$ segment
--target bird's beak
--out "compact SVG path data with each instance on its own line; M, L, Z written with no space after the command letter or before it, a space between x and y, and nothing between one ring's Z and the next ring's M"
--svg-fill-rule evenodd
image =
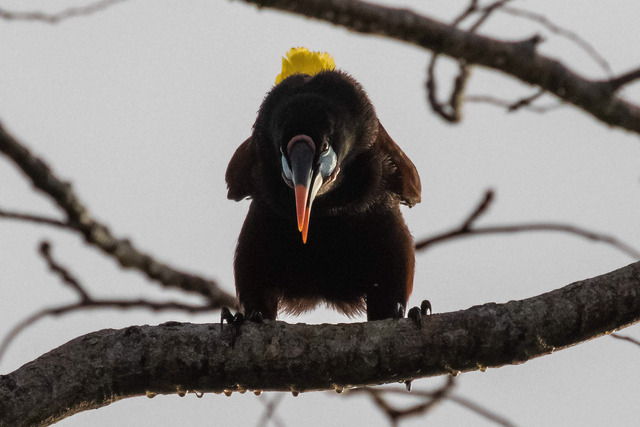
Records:
M306 243L309 226L310 213L313 202L323 182L322 176L316 168L314 168L315 145L312 139L305 135L297 135L288 143L287 148L288 154L291 164L291 177L295 193L296 208L298 228L302 235L303 243Z

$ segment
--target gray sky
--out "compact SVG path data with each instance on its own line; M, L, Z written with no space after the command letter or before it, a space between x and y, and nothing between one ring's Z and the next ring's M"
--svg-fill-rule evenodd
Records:
M428 53L402 43L357 35L329 25L251 7L239 2L194 0L187 2L130 0L90 17L76 18L54 26L35 22L0 22L0 120L16 136L49 162L59 176L71 181L91 212L117 235L130 237L139 247L176 266L212 277L233 292L232 260L235 242L249 204L227 201L223 172L234 150L248 136L259 105L280 70L281 56L293 45L331 52L339 68L349 72L364 85L386 129L417 166L423 182L423 202L404 214L416 239L458 225L490 187L498 197L481 224L545 221L565 222L611 234L640 249L640 142L638 136L612 130L571 106L541 115L525 111L511 114L491 105L467 104L463 124L451 126L432 115L425 102L424 82ZM639 347L606 337L519 365L460 375L456 391L520 425L634 425L638 418ZM480 304L526 298L624 266L634 261L613 248L566 235L541 233L467 239L443 244L417 256L416 280L410 306L430 298L436 312L459 310ZM124 272L76 236L47 228L0 220L0 335L17 321L43 307L70 302L76 297L49 274L35 251L41 238L51 239L56 259L70 267L95 296L139 296L197 302L196 298L160 289L134 272ZM210 394L199 400L194 395L127 399L104 408L79 414L58 424L63 426L166 425L187 421L202 424L256 424L269 396L235 395L230 398ZM515 2L586 38L609 62L615 74L640 66L637 26L640 2L561 1ZM77 336L94 330L168 321L217 322L217 316L190 316L180 313L153 314L142 310L129 312L97 311L41 321L20 335L0 363L0 372L6 373ZM277 413L287 425L387 425L383 417L366 399L324 392L285 397ZM602 79L606 74L582 49L528 21L497 13L480 32L503 39L523 39L540 32L548 39L539 48L587 76ZM0 159L0 207L62 217L47 199L35 193L8 160ZM475 69L469 84L469 94L492 94L512 101L535 91L497 73ZM444 403L428 416L430 425L490 425L487 421L451 403ZM401 3L433 17L451 19L467 2L411 1ZM57 10L82 2L0 0L0 7L15 10ZM305 316L284 318L291 322L340 322L349 320L321 308ZM443 96L453 65L443 60L438 68ZM443 377L414 382L415 389L432 389L443 382ZM623 91L626 98L640 103L640 83ZM623 332L640 339L637 326ZM541 105L553 103L553 98L542 98Z

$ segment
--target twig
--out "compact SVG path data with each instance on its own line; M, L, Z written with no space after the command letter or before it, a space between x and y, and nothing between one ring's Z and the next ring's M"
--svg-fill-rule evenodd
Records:
M602 81L603 83L609 86L614 93L623 86L633 82L640 79L640 68L638 68L622 75L617 77Z
M478 10L478 0L471 0L468 7L457 17L453 20L452 25L455 27L459 25L461 23L468 17Z
M82 301L75 303L59 306L46 308L39 311L26 318L14 326L5 336L0 344L0 359L2 358L8 347L15 338L18 335L25 329L44 317L51 316L57 316L68 313L91 309L102 309L106 308L127 309L134 309L138 308L147 309L155 312L162 311L181 311L189 313L197 313L210 312L217 309L210 306L184 304L176 302L156 302L142 299L134 300L102 299L92 299L88 301Z
M92 301L90 297L78 280L74 278L72 274L64 267L58 264L53 258L51 254L51 246L49 242L43 241L40 245L39 251L45 260L50 270L57 274L62 279L63 283L68 285L80 296L81 302L89 304Z
M48 225L60 228L69 229L74 229L68 223L60 220L55 219L37 215L20 213L16 212L8 211L0 209L0 218L4 218L40 224Z
M635 339L628 336L626 336L620 335L616 333L611 333L610 336L617 339L627 341L632 343L638 346L640 346L640 341Z
M423 250L436 243L462 237L467 237L475 235L488 234L516 233L520 232L543 231L563 232L575 235L591 240L608 244L623 252L631 257L635 259L640 259L640 251L614 237L592 231L568 224L554 223L536 223L516 224L500 226L473 227L473 222L488 209L489 203L493 198L493 192L490 190L485 193L483 200L467 219L462 224L462 225L448 231L426 238L419 240L415 245L417 251Z
M261 418L256 425L258 427L263 426L267 426L270 421L278 427L283 427L284 425L281 419L277 416L276 411L277 408L281 402L285 395L284 393L278 393L273 395L272 399L267 399L267 395L259 401L265 405L265 410Z
M468 231L474 222L482 215L487 211L490 205L493 201L495 197L495 194L493 190L489 189L485 193L482 200L474 210L463 223L460 228L461 231Z
M59 315L82 310L100 308L117 308L121 309L142 308L157 311L177 310L190 313L194 313L214 311L217 307L204 305L193 305L174 302L156 302L142 299L132 300L108 299L93 299L88 292L69 270L54 260L51 251L51 244L45 241L40 244L39 251L49 268L53 272L80 297L80 301L76 303L42 309L21 321L9 331L0 344L0 359L14 338L26 328L42 318L51 315Z
M510 6L505 6L500 9L501 12L514 16L521 17L537 22L553 33L570 40L582 49L604 70L606 74L610 76L613 74L610 66L606 60L597 52L597 50L584 39L577 34L569 30L563 28L555 24L543 15Z
M453 376L449 376L447 382L441 387L434 391L420 391L416 390L409 392L401 389L385 387L351 389L349 393L366 393L370 395L376 404L385 414L389 419L391 424L394 426L403 418L423 414L429 411L437 404L445 400L450 400L483 417L505 427L510 427L515 424L506 419L481 406L466 399L453 395L452 391L455 384ZM425 400L420 403L404 409L399 409L390 404L384 397L387 394L397 394L405 396L418 397Z
M448 399L483 417L492 421L502 426L507 427L514 427L515 425L509 420L501 416L494 413L487 409L482 407L476 403L475 403L465 398L453 395L448 397Z
M538 113L545 113L562 107L566 104L560 103L544 106L538 106L532 105L533 101L542 95L545 92L541 90L532 96L512 102L500 99L492 96L484 95L472 95L464 97L466 102L478 102L496 105L507 109L507 112L514 112L522 108Z
M530 106L533 102L539 98L544 95L545 91L541 89L529 97L523 98L515 102L507 108L509 112L514 112L521 108Z
M446 105L437 100L437 86L435 78L435 67L438 56L436 52L432 56L427 69L427 80L425 84L427 91L427 99L433 111L448 122L453 123L458 123L462 117L462 106L464 99L463 95L470 75L470 68L465 60L459 59L458 64L459 71L454 81L453 87L448 101ZM467 8L452 22L452 26L455 28L467 18L477 11L481 10L482 12L480 16L468 31L473 34L486 20L494 11L502 6L511 0L498 0L486 7L480 8L477 0L472 0Z
M118 3L122 3L128 0L101 0L81 7L72 7L57 13L49 14L42 12L23 12L9 11L4 9L0 9L0 18L7 20L20 21L37 21L52 24L56 24L69 18L84 16L88 16L108 8Z
M34 155L7 132L0 123L0 151L13 161L31 181L34 186L49 196L67 216L67 222L68 226L83 235L87 243L95 246L116 260L123 268L134 268L144 273L149 278L167 287L179 288L185 291L198 293L208 298L213 307L233 306L235 301L234 297L220 289L214 281L184 272L175 269L138 250L129 240L116 238L106 226L94 219L75 193L70 183L61 181L45 162Z
M473 33L488 19L493 12L504 7L506 3L510 2L512 0L496 0L496 1L480 9L481 15L479 19L470 27L469 31Z

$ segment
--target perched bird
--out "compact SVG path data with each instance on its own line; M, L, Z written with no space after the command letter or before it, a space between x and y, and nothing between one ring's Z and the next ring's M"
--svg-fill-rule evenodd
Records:
M412 206L421 200L421 182L415 166L391 138L378 119L373 106L360 84L346 73L335 69L334 60L326 53L311 52L304 48L292 48L283 59L282 73L276 78L276 84L265 98L258 112L251 136L241 144L233 156L226 172L229 199L239 201L249 197L252 201L238 240L234 264L238 309L252 320L275 319L280 309L298 315L322 302L349 316L366 311L368 320L403 317L407 301L413 287L414 267L414 242L400 211L400 203Z

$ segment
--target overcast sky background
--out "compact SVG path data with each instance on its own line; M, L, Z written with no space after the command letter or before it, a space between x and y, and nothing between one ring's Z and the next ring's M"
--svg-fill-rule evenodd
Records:
M119 237L129 237L142 249L175 266L214 278L233 293L232 259L236 240L249 204L227 201L224 171L235 149L249 135L259 104L280 71L281 57L293 45L331 52L338 67L351 73L366 88L386 129L418 167L423 183L423 202L404 214L416 239L459 225L489 187L496 191L496 201L479 223L491 225L537 221L570 223L615 236L640 249L640 137L605 126L571 106L541 115L526 111L510 114L494 106L467 103L463 123L452 127L433 115L426 104L424 86L428 52L399 42L354 34L337 27L234 2L209 0L173 1L130 0L89 17L70 19L58 25L0 20L0 120L14 135L49 163L60 177L70 180L90 211ZM455 393L467 397L520 425L636 425L639 415L640 347L605 337L519 365L460 375ZM628 265L633 259L611 247L564 234L534 233L472 238L445 243L418 255L412 306L430 298L436 312L459 310L480 304L526 298ZM51 239L54 256L76 274L95 297L141 297L198 302L198 298L164 290L135 272L125 272L75 235L49 228L0 220L0 334L40 308L72 302L77 297L49 273L36 251L41 239ZM128 398L107 407L79 414L58 423L63 426L164 425L254 425L260 418L270 393L257 397L251 394L227 396ZM638 23L640 3L633 1L547 1L513 2L585 37L609 62L615 74L640 66ZM155 314L140 310L79 313L41 321L21 334L0 362L0 372L6 373L77 336L95 330L169 321L217 322L217 315ZM287 425L388 425L382 415L366 398L332 393L307 393L295 398L287 394L276 412ZM607 75L583 49L529 21L496 12L480 32L502 39L521 40L539 32L548 39L539 48L587 77L603 78ZM63 218L48 199L34 192L12 163L0 157L0 207ZM513 101L536 90L494 72L475 69L468 86L468 94L490 94ZM448 401L429 414L429 425L493 425L474 414ZM466 1L410 1L394 3L449 21L467 5ZM88 2L0 0L0 9L54 11ZM335 313L322 309L286 321L319 323L349 321ZM438 69L443 97L451 79L452 62L442 61ZM415 381L414 388L431 390L443 383L444 377ZM640 83L623 91L626 98L640 104ZM640 339L637 325L622 332ZM545 96L539 104L549 105L555 100ZM425 425L423 419L405 425Z

